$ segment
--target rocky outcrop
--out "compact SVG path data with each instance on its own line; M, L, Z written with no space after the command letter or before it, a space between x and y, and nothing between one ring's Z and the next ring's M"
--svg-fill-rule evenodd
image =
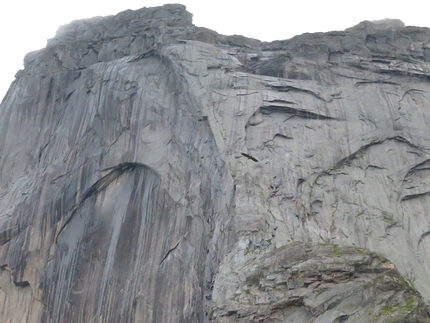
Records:
M217 301L213 316L215 322L333 322L428 322L428 313L418 293L399 275L394 265L378 255L354 246L342 247L334 244L318 245L294 243L242 261L228 261L231 265L226 272L220 271L217 287L214 292L214 297Z
M400 21L364 22L343 32L305 34L288 40L266 43L240 36L224 36L192 24L191 16L182 5L166 5L162 7L123 12L115 16L77 21L61 28L45 49L26 55L24 70L20 71L0 106L0 301L2 322L334 322L429 322L430 279L429 174L430 152L429 123L430 29L405 26Z

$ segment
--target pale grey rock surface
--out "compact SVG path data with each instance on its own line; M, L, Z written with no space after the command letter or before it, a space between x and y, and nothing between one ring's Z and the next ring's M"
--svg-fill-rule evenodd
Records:
M330 244L324 245L307 245L299 242L276 249L240 262L229 260L228 272L225 279L219 281L214 292L214 299L223 299L223 302L214 308L213 322L362 322L427 322L428 314L418 292L413 289L397 272L394 265L380 256L354 246L349 247Z
M400 21L364 22L343 32L306 34L284 41L265 43L240 36L224 36L192 25L192 17L181 4L124 12L115 16L77 21L61 28L45 49L26 55L25 64L0 105L0 322L429 322L430 280L430 166L430 29L404 26Z

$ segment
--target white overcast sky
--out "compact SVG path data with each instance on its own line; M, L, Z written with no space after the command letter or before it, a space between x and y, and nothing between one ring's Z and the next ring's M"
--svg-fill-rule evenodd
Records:
M226 35L237 34L266 41L289 38L307 32L343 30L364 20L375 20L387 18L399 18L407 25L430 27L430 17L425 0L398 1L394 0L315 0L228 0L180 0L193 15L193 21L195 25L209 28ZM0 0L0 102L21 66L25 53L45 47L46 40L54 36L58 27L76 19L110 15L129 9L157 6L176 1L148 0L66 0Z

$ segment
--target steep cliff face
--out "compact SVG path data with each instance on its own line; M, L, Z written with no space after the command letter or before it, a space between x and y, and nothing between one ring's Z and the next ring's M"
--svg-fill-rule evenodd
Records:
M400 21L364 22L344 32L307 34L284 41L265 43L239 36L222 36L210 30L193 26L190 15L181 4L123 12L115 16L77 21L61 28L45 49L26 55L24 70L20 71L0 107L0 322L421 322L430 322L427 305L430 299L430 198L430 85L430 29L404 26Z

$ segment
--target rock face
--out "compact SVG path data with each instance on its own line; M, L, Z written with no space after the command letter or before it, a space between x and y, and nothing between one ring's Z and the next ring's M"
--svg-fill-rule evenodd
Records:
M230 261L231 265L223 280L217 281L217 288L214 294L217 304L213 322L321 322L428 322L428 313L419 295L394 269L394 265L380 256L370 253L357 247L341 247L337 245L307 245L296 242L241 262Z
M166 5L162 7L123 12L115 16L77 21L61 28L45 49L26 55L24 70L20 71L0 106L0 322L9 322L350 322L430 322L430 219L430 29L404 26L400 21L363 22L343 32L306 34L284 41L265 43L240 36L222 36L208 29L195 27L184 5Z

